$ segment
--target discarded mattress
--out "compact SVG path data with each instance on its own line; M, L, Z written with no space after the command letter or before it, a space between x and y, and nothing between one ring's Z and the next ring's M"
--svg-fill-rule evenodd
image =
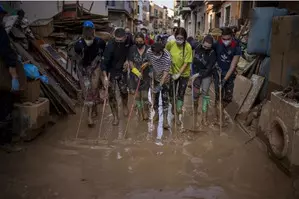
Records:
M270 56L271 40L272 22L272 18L276 16L284 16L288 14L288 13L287 9L280 9L272 7L255 7L257 8L253 8L252 17L251 28L249 34L248 42L247 47L248 53L253 54L264 54Z

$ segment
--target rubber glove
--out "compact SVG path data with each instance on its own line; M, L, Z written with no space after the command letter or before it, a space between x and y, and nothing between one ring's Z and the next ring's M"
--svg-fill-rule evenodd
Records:
M18 91L19 89L19 82L17 78L12 78L12 89L11 87L12 91Z
M190 81L194 81L198 76L199 78L199 73L195 73L197 74L192 75L190 79L192 80Z
M162 85L159 85L157 86L153 89L154 94L155 93L156 94L160 92L161 92L162 88Z
M137 76L137 77L141 79L142 77L142 75L139 70L135 67L133 67L131 71L131 72Z
M172 78L173 80L177 80L180 76L182 74L179 73L177 74L172 75Z

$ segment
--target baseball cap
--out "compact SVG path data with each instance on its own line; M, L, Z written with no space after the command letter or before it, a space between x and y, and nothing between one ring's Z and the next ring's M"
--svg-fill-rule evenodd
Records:
M1 4L0 5L0 13L7 14L7 13Z

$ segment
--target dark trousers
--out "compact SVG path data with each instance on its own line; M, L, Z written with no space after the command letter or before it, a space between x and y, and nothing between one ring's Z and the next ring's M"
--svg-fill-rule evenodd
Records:
M108 88L109 100L110 105L117 105L116 92L116 87L118 86L122 100L128 100L128 94L127 79L127 75L126 73L122 73L111 77L110 79L110 83Z
M186 90L188 83L189 77L181 77L177 80L171 80L170 85L170 92L169 92L171 100L171 103L173 103L173 97L176 97L177 101L178 100L184 101L184 98ZM175 94L174 92L173 85L175 88Z
M12 136L12 113L13 109L14 97L12 93L8 91L0 91L0 143L6 143L11 142Z
M222 97L223 107L225 107L232 101L233 95L234 85L234 81L237 75L233 74L231 76L226 82L223 88L222 89ZM214 81L215 90L216 96L216 102L220 101L219 100L219 86L220 82L218 74L216 70L213 75ZM221 80L223 80L225 76L225 74L221 74Z

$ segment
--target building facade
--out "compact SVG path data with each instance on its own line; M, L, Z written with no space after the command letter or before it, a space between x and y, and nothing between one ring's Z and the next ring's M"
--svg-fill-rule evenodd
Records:
M130 28L131 31L134 31L134 18L135 16L134 3L135 5L134 1L117 1L109 0L111 1L106 1L106 5L108 9L108 18L114 27L126 27Z
M10 2L11 7L15 9L23 9L25 13L25 17L27 18L30 23L35 21L39 19L48 19L53 17L59 13L62 12L64 5L75 5L78 3L86 10L90 11L92 14L96 14L106 16L108 16L108 9L105 1L51 1L13 1L15 2Z

